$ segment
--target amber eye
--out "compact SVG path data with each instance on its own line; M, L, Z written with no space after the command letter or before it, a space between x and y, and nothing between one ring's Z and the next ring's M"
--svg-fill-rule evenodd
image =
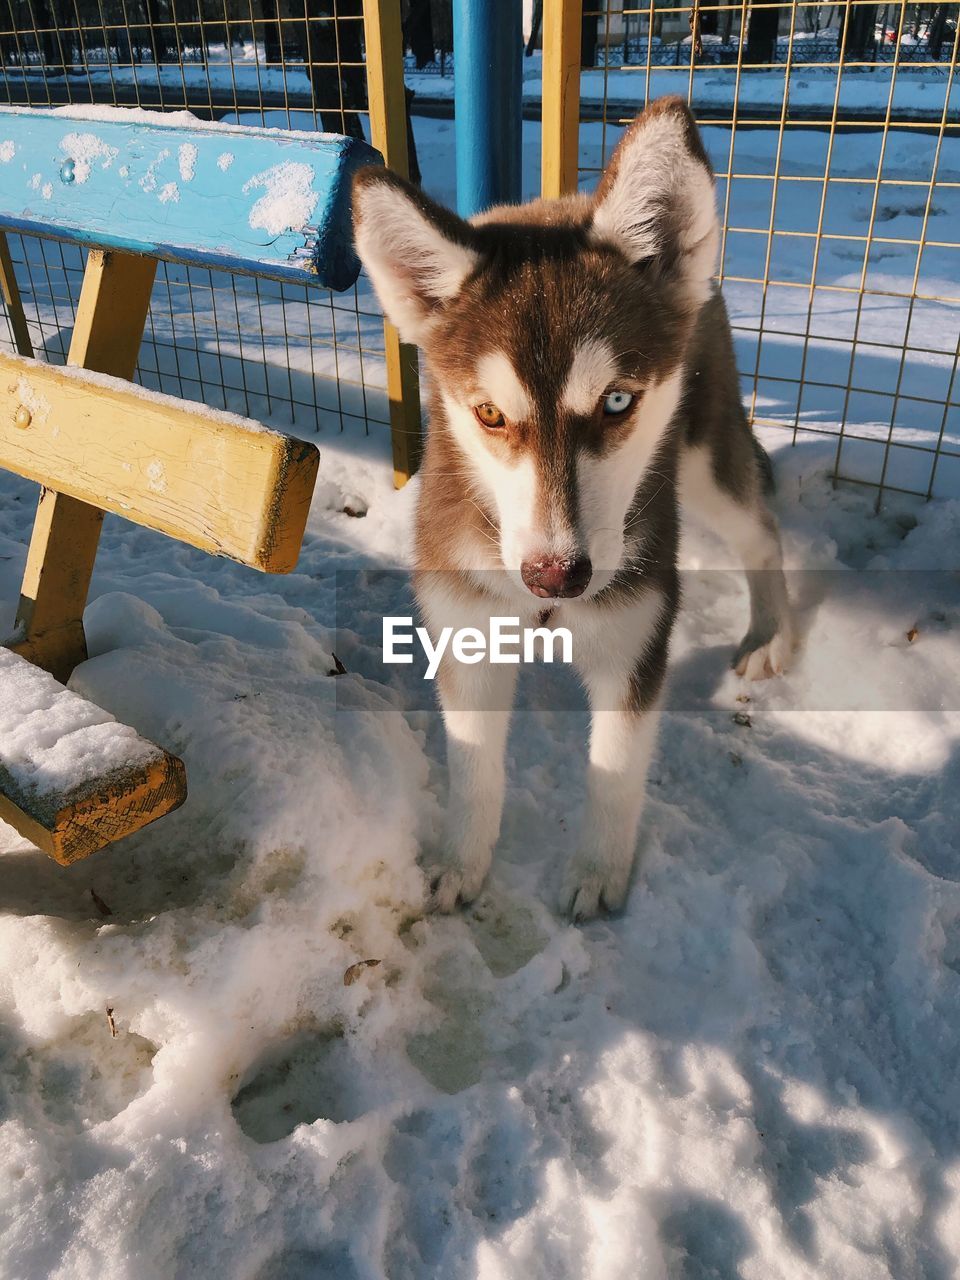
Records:
M474 408L474 414L482 426L489 428L498 428L505 426L505 418L499 408L491 402L484 402Z

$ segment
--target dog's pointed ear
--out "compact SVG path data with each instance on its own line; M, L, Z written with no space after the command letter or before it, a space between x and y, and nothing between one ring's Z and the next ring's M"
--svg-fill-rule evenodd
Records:
M471 226L429 199L421 191L388 170L366 165L354 176L352 201L355 245L360 258L372 281L385 312L405 341L420 344L440 308L456 295L479 261Z
M631 124L618 145L596 191L592 227L594 238L617 245L633 263L655 261L680 275L695 303L706 301L716 266L719 232L712 170L691 112L679 97L666 97L653 103Z

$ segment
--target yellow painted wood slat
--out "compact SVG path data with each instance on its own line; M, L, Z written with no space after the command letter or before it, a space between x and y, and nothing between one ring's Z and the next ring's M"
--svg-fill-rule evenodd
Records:
M154 258L92 249L88 254L75 319L67 363L128 380L134 377L158 263Z
M34 352L28 328L6 233L0 230L0 286L16 349L23 356L33 356Z
M399 0L364 0L363 6L371 143L383 155L386 166L404 177L410 177L406 125L407 111L403 69L403 43ZM422 453L422 426L417 347L401 342L395 326L384 320L385 353L390 416L395 487L401 488L418 468Z
M155 397L125 383L0 353L0 466L56 490L59 495L114 513L215 554L225 555L266 572L285 573L295 568L319 465L316 446L231 416L205 413L171 397Z
M16 620L16 636L10 647L65 681L74 667L87 657L82 621L103 518L102 511L48 487L43 489L29 549ZM127 254L92 250L88 255L67 362L126 379L133 378L148 310L157 264L153 259Z
M75 666L86 659L87 652L82 620L103 520L104 511L49 488L42 487L23 578L14 639L9 642L9 647L65 682Z
M571 0L544 0L543 21L542 167L541 192L544 198L554 198L577 191L578 181L578 156L582 3Z

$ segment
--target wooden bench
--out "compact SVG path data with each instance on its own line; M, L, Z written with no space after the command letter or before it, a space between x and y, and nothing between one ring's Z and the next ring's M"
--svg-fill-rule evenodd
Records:
M0 655L0 817L60 862L71 862L139 828L182 803L187 789L183 764L61 685L87 655L82 619L105 510L266 572L290 572L297 560L319 463L316 447L243 419L132 386L158 259L334 289L352 286L359 270L350 235L349 193L352 173L380 156L360 141L330 135L171 122L161 114L101 108L60 111L0 108L0 281L19 354L0 354L0 466L42 485L13 634ZM34 361L3 227L90 246L66 369ZM48 731L51 716L70 741L67 748Z
M182 761L144 739L93 704L59 684L50 674L7 649L0 648L0 744L0 816L41 850L65 865L141 828L181 804L186 795L185 772Z

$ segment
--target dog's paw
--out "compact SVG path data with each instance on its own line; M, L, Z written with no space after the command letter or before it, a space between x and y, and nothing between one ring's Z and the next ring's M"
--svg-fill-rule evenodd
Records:
M598 867L595 862L574 860L566 876L560 899L560 912L575 923L583 923L598 916L602 911L613 912L621 910L626 900L629 878L629 865L624 871Z
M428 904L429 910L445 914L451 913L460 905L469 905L479 894L485 881L488 867L483 865L468 865L458 862L450 861L433 867L428 872L431 894Z
M788 667L793 648L789 630L783 629L767 642L757 645L754 638L748 635L741 644L735 656L732 664L736 674L749 681L758 681L783 674Z

